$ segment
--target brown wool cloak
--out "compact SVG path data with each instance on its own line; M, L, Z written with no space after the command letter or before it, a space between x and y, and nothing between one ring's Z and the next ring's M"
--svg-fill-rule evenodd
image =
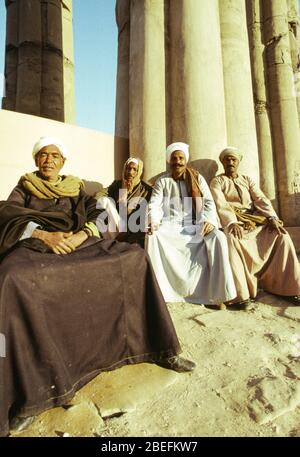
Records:
M123 365L144 362L154 362L160 358L177 354L180 348L176 333L146 253L139 246L90 238L78 249L71 254L59 256L49 252L45 248L31 249L30 241L16 242L29 220L33 220L52 230L75 231L96 215L94 204L85 196L81 199L69 198L56 201L30 199L26 204L17 188L18 198L12 198L10 207L8 202L0 202L0 236L3 259L0 265L0 331L6 338L6 357L0 357L0 437L8 433L8 421L17 415L26 416L36 414L48 408L61 405L69 401L77 390L102 371L112 370ZM22 200L24 204L27 208L21 208Z

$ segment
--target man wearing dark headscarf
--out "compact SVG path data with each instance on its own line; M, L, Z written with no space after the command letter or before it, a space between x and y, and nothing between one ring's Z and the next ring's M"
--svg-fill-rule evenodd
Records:
M111 227L112 235L114 229L116 239L120 241L126 241L130 243L139 243L143 248L147 223L147 207L152 191L152 187L146 182L142 180L143 170L143 164L142 160L138 158L130 157L125 163L123 167L122 180L116 180L107 188L106 195L112 202L107 201L106 197L101 197L98 204L108 211L108 217L112 218L114 223ZM99 196L104 195L100 192ZM111 204L113 202L113 209Z

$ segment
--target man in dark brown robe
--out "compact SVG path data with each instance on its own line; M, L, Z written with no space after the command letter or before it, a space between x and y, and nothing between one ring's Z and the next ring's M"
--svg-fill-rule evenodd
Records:
M65 148L58 140L51 138L41 138L32 151L39 171L23 175L8 199L0 204L0 332L5 338L6 355L0 358L0 436L7 435L10 427L20 429L27 423L29 418L48 408L61 405L69 401L77 390L101 372L114 369L123 365L144 362L151 362L176 371L191 371L194 367L193 363L179 357L180 347L175 330L146 254L139 246L100 239L96 224L100 211L96 209L96 200L84 193L81 180L71 176L60 176L59 172L65 161Z

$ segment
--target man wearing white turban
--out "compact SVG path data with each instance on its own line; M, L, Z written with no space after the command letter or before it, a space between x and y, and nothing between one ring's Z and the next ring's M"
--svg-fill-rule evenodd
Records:
M96 206L96 200L85 192L80 179L59 174L65 160L65 149L60 142L50 138L39 142L34 148L34 157L39 171L23 175L7 200L0 203L0 333L5 335L7 357L0 357L0 436L7 435L9 429L21 430L28 425L33 416L46 409L64 404L70 400L77 390L99 373L129 364L148 362L179 372L193 371L195 364L178 356L181 349L173 324L146 252L136 244L122 243L100 239L96 224L101 212ZM20 239L29 221L37 225L30 234Z
M187 144L179 142L169 145L166 152L167 160L170 164L170 172L163 175L156 181L150 201L149 208L150 230L146 245L161 289L167 302L184 302L208 304L216 304L224 308L223 302L235 298L236 292L229 263L228 250L225 236L218 228L217 214L214 202L206 182L203 177L194 169L187 167L187 163L189 156L189 148Z
M215 200L221 222L227 237L231 265L238 295L232 306L247 308L250 302L250 298L255 298L259 287L270 293L285 296L286 300L296 305L300 305L300 272L299 265L292 241L275 212L271 203L251 178L238 173L238 167L242 157L241 151L233 147L228 147L221 152L219 157L224 167L224 173L212 179L210 186L212 194Z
M34 159L34 161L36 156L39 152L41 150L45 147L52 145L56 147L64 158L65 159L67 158L68 154L67 148L66 147L61 140L55 137L49 136L44 136L39 139L34 145L32 153Z
M166 152L166 159L167 163L170 163L172 153L176 151L180 151L184 153L186 164L189 160L189 145L185 143L181 142L175 142L177 143L173 143L168 146Z

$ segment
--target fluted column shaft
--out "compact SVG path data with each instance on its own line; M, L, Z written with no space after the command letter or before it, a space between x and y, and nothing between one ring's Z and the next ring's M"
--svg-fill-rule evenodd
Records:
M130 0L117 0L116 7L116 20L118 28L118 56L117 79L116 102L115 127L115 135L125 138L129 138L129 71L130 49Z
M300 126L300 30L299 5L298 0L287 0L288 14L289 33L291 56L292 66L294 75L294 79L295 95L297 103L297 107L299 122Z
M246 15L245 0L233 0L229 1L219 0L221 31L223 64L225 95L227 130L228 143L233 146L239 147L244 153L244 157L241 163L240 169L258 179L259 175L258 150L257 144L251 75L251 70Z
M62 15L61 0L41 0L42 14L44 22L42 31L43 41L42 66L42 82L41 105L41 116L62 121L64 121L64 82L63 65L62 22Z
M251 0L246 3L247 9L247 14L250 52L252 75L252 80L254 103L257 137L259 153L260 177L261 188L270 199L277 210L277 200L274 165L271 128L269 116L269 107L267 99L267 81L265 73L265 60L264 56L265 48L262 36L263 28L261 4L261 0Z
M42 26L41 5L39 0L30 0L27 2L18 2L18 63L17 72L16 111L25 113L38 115L40 114L41 94L42 62Z
M5 64L6 94L2 103L3 108L62 121L64 120L63 56L62 45L62 5L61 0L6 0L7 12L7 27Z
M145 177L149 178L159 173L165 169L165 154L166 138L165 115L165 63L164 40L164 0L131 0L130 45L129 102L129 128L130 154L139 156L144 160Z
M2 99L2 108L9 110L16 110L16 105L17 80L18 68L18 16L19 18L18 4L16 0L9 2L6 0L6 38L5 61L5 95Z
M297 106L294 89L294 77L291 59L288 23L287 16L287 2L280 0L265 0L262 2L264 19L264 40L266 48L268 83L271 112L273 145L275 158L279 198L280 213L286 224L290 226L300 225L300 193L298 187L300 172L299 147L300 143L300 136Z
M116 85L116 98L115 121L115 133L116 137L115 144L115 173L117 177L121 177L124 163L127 160L129 151L129 78L130 56L130 6L131 0L117 0L115 12L116 14L116 21L118 29L118 59ZM127 149L124 145L124 140L120 148L119 139L120 138L128 140L127 143Z
M186 141L190 146L190 154L192 161L196 161L205 159L214 159L214 164L221 149L227 144L224 90L223 79L218 0L213 0L206 2L195 0L177 0L169 2L168 47L169 51L168 72L169 88L168 92L169 102L168 122L169 126L168 137L170 141ZM205 167L210 165L208 160Z
M73 13L72 0L64 0L62 4L62 34L63 56L63 77L64 99L64 122L74 124L76 120L75 86L74 63L74 55L73 32Z

